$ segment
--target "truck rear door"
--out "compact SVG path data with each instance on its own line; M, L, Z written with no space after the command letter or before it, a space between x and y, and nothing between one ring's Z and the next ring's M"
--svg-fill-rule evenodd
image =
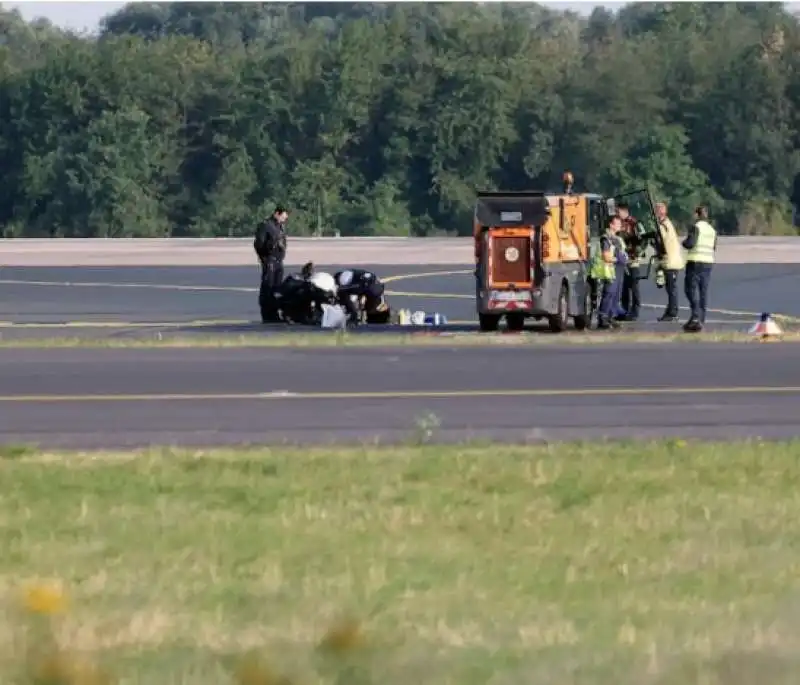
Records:
M505 228L497 227L491 227L488 233L487 255L488 269L488 283L491 288L507 288L513 286L520 288L529 288L532 283L533 239L535 229L531 227Z
M493 289L528 289L532 286L535 263L536 238L538 229L548 218L548 207L543 193L531 191L521 192L479 192L476 207L476 223L483 227L483 242L479 268L483 275L482 280L486 287Z

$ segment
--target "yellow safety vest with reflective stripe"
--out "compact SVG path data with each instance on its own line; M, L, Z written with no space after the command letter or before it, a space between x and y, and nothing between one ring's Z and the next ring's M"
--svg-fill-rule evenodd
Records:
M602 236L597 252L594 254L590 270L590 277L596 280L611 281L615 280L615 268L616 246L611 235L608 233ZM603 257L602 242L602 238L608 238L610 243L611 261L607 262Z
M619 233L615 235L617 236L612 236L611 240L613 246L614 237L619 243L619 249L622 253L627 251L626 243L623 237ZM616 252L614 252L615 262L616 264Z
M706 263L714 263L715 259L714 252L716 237L716 231L707 221L701 220L694 224L698 231L697 239L694 247L689 250L687 254L687 261Z

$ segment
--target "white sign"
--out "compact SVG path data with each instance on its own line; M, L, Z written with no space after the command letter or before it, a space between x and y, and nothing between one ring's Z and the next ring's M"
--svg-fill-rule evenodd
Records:
M505 250L505 257L508 262L513 263L519 259L520 255L519 250L515 247L511 246Z
M508 302L512 301L515 302L525 302L530 300L531 296L529 292L509 291L493 291L491 295L491 299L499 301Z
M522 212L501 212L500 217L502 222L522 222Z

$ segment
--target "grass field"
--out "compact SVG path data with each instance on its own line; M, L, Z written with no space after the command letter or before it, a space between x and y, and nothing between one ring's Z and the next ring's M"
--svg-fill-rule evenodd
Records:
M109 669L124 683L367 685L459 684L752 685L796 682L799 615L794 606L800 581L800 443L723 445L677 442L652 444L555 445L538 447L481 446L184 452L157 450L137 454L59 455L9 448L0 453L3 616L0 625L0 683L26 683L23 656L50 621L70 664L82 654ZM24 583L63 582L70 604L66 612L48 616L26 613L18 603ZM290 678L272 680L256 668L241 676L243 658L252 649ZM317 648L327 631L349 618L361 625L336 630L328 651ZM42 590L30 600L41 613L57 608ZM37 682L99 684L87 675L71 680L54 676ZM46 657L29 658L41 670Z

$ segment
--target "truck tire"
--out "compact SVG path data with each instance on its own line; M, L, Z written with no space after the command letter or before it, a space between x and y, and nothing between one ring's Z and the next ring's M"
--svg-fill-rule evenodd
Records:
M590 327L594 302L591 286L586 282L585 288L585 292L583 300L583 313L575 316L574 319L574 323L576 330L581 331L588 329Z
M506 323L508 331L522 331L524 328L525 320L525 316L522 314L506 314Z
M498 329L501 316L492 314L479 314L479 327L482 332L492 332Z
M548 317L550 330L555 333L563 332L567 327L568 323L569 295L568 288L566 283L562 283L558 299L558 305L557 314Z

